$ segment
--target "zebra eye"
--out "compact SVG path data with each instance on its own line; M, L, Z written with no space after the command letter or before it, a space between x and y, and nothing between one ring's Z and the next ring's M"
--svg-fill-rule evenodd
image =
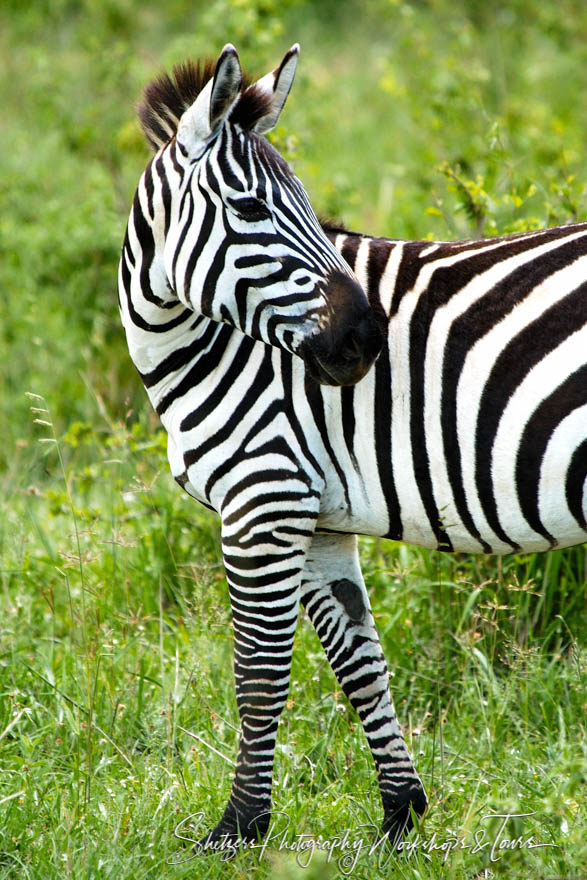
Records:
M270 218L270 210L262 201L253 197L244 197L235 199L229 198L228 201L235 212L240 218L250 222L255 222Z

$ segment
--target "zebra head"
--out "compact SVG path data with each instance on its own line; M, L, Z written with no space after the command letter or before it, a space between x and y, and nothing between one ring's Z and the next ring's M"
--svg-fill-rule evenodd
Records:
M147 137L155 149L163 148L153 162L163 162L170 190L160 194L159 242L166 284L189 308L215 321L228 323L249 336L302 357L311 376L320 382L333 385L353 384L363 377L378 355L382 344L381 326L356 278L325 235L298 178L263 135L276 124L293 82L299 48L296 44L286 54L279 67L254 83L244 79L236 51L230 43L223 50L212 73L212 66L202 67L189 63L174 69L174 81L165 76L148 86L139 113Z

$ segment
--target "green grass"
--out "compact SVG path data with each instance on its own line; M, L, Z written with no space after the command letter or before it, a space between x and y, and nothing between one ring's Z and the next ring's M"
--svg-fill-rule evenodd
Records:
M274 804L290 818L290 832L263 851L243 853L228 867L214 859L168 864L179 846L173 828L193 812L203 811L209 824L217 820L228 797L237 739L230 616L215 518L181 492L168 475L162 434L129 361L118 319L115 290L117 257L135 184L148 156L131 113L142 86L157 70L189 55L216 54L227 39L238 45L245 66L264 74L296 39L303 44L299 75L274 141L294 164L320 213L338 215L351 226L389 235L442 238L508 231L584 218L587 64L587 10L582 2L502 3L498 11L475 2L293 2L216 0L192 4L39 0L27 4L5 3L0 12L0 166L1 412L0 488L0 878L106 878L269 877L293 880L340 876L418 878L577 878L585 876L584 636L585 548L502 559L443 555L372 539L361 540L363 565L392 678L396 707L432 801L419 840L447 848L454 837L472 847L450 851L416 848L411 857L385 864L366 852L368 834L360 825L381 820L375 775L359 723L336 686L317 639L303 618L298 629L290 701L280 725ZM366 841L355 865L278 847L303 832L331 841L348 830ZM497 852L498 862L473 845L496 839L489 813L533 814L509 821L506 836L553 846Z
M21 514L3 521L3 602L0 731L2 837L0 877L215 877L223 868L212 860L165 865L179 847L172 831L180 820L201 809L210 822L221 814L230 786L238 723L231 676L231 627L218 543L218 521L177 490L166 473L160 434L137 421L130 430L117 422L97 432L74 430L57 444L50 424L38 425L49 486L30 485ZM497 832L485 817L491 813L535 813L509 823L510 836L558 846L500 854L499 877L579 876L583 827L580 819L582 718L581 654L565 616L541 618L545 595L557 596L562 560L568 559L563 589L576 596L582 586L568 572L581 572L583 549L541 557L504 560L501 571L493 560L454 560L365 538L361 550L383 644L394 673L392 685L405 730L431 796L431 810L420 836L447 846L453 834L471 844L485 828L488 841ZM360 828L381 819L376 782L360 725L340 693L308 622L301 620L293 665L291 698L279 731L274 806L289 817L291 833L277 839L272 848L302 832L329 839L348 831L369 843L369 831ZM465 877L490 865L485 852L415 853L395 867L394 877ZM232 868L238 876L314 876L297 865L293 854L268 852L242 854ZM363 850L351 876L372 877L378 858ZM34 415L51 424L50 411ZM45 410L44 400L33 400L36 410Z

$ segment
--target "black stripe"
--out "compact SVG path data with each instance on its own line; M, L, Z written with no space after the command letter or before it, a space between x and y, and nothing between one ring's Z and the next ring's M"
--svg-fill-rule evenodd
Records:
M274 349L273 355L277 354L280 358L280 366L279 373L283 387L284 399L284 407L287 417L289 427L293 432L305 460L316 472L320 477L324 476L321 466L314 451L310 449L307 433L301 425L293 404L293 360L291 354L280 349Z
M118 298L119 308L122 308L122 295L121 286L124 290L127 298L127 301L129 297L132 277L128 264L134 267L134 256L130 248L128 233L128 225L127 227L121 251L121 257L119 265L120 277L121 282L118 287Z
M403 533L401 515L393 471L392 456L391 428L393 415L392 394L392 379L389 350L386 342L382 351L374 366L375 372L374 404L375 408L374 424L375 428L375 445L378 475L385 500L387 509L389 528L384 536L396 540L401 540Z
M231 502L242 492L254 486L264 486L264 495L274 483L286 484L291 480L301 483L310 489L310 479L306 473L298 468L298 464L291 452L285 439L281 437L276 437L262 447L258 447L251 453L245 454L244 458L250 460L252 470L238 482L232 484L223 497L223 502L225 506ZM259 469L256 460L266 455L273 456L277 458L287 457L291 462L291 468L283 468ZM262 419L267 423L273 420L275 412L268 419L266 413ZM254 500L252 509L258 506L258 499L264 496L260 495ZM257 425L248 436L253 438L257 433ZM217 480L221 474L220 469L214 473ZM243 443L243 447L248 444ZM234 463L230 463L231 468Z
M176 279L176 270L177 264L182 247L191 228L194 212L194 200L189 185L185 190L179 210L181 215L186 200L189 202L188 216L184 222L177 242L175 247L171 269L171 278L176 292L178 287ZM190 301L188 296L188 302Z
M151 161L146 168L143 176L143 180L147 196L148 210L151 221L154 221L154 205L153 201L154 193L154 184L152 171L153 169L153 162Z
M142 316L137 312L134 306L131 295L131 274L126 264L127 260L134 266L133 258L128 239L128 230L123 249L121 264L121 277L122 285L126 298L126 306L128 310L129 316L133 324L141 329L156 333L165 333L177 327L188 320L193 319L193 313L188 309L182 309L176 317L167 322L159 324L152 324L144 320ZM171 304L177 308L181 304L177 301ZM121 292L119 288L119 302L122 308L121 297Z
M445 355L441 412L444 449L456 506L465 526L487 552L490 548L475 526L467 505L462 480L458 439L456 432L456 388L461 367L469 347L495 324L534 288L553 272L566 266L587 248L587 237L577 241L566 242L540 259L529 256L528 262L514 271L457 321L449 336L449 344L457 348L454 359L451 351ZM504 248L497 251L476 251L475 255L455 265L438 267L433 271L426 293L421 296L412 316L410 330L411 423L412 447L416 479L426 512L440 549L453 549L443 525L433 494L424 421L424 369L426 345L431 324L437 309L441 308L467 283L505 257ZM529 239L517 239L507 245L507 256L529 249ZM496 510L492 512L495 533L505 542L511 543L497 522ZM503 410L491 403L491 418ZM495 503L491 494L488 505L493 510ZM487 479L482 477L483 486L487 486ZM480 489L480 498L485 497Z
M231 514L222 516L223 526L230 526L242 520L258 507L275 503L279 505L278 513L280 517L287 516L288 520L295 518L307 519L316 517L315 511L306 507L310 498L315 504L319 499L319 494L313 490L299 491L285 491L281 489L274 492L259 492L254 499L245 503ZM256 520L250 520L242 527L241 534L247 534ZM267 520L274 524L276 513L274 509L267 514ZM284 512L282 508L283 503L288 503L292 506Z
M174 169L180 178L180 182L182 183L185 172L184 164L182 165L177 156L178 151L186 160L188 157L187 153L181 144L180 145L174 137L169 146L168 150L166 151L171 160ZM168 190L168 183L166 178L165 181L165 185ZM163 171L162 176L165 176L163 163L162 166ZM164 156L163 152L160 156Z
M312 259L319 265L333 266L335 261L328 242L314 216L311 206L306 202L301 202L297 195L299 186L295 178L287 181L287 187L281 179L275 180L269 176L275 213L274 222L279 234L283 235L292 249L296 248L301 258L307 265ZM282 192L287 192L294 205L294 209L285 204L282 197Z
M333 450L327 425L324 407L324 403L321 391L321 386L305 373L305 391L308 404L312 412L314 423L320 435L321 440L328 455L334 467L344 493L345 502L348 514L351 514L352 509L347 480L338 458Z
M234 546L244 550L257 546L266 533L258 531L258 525L267 525L271 528L273 537L270 543L280 546L279 542L275 541L273 530L277 529L287 534L291 533L308 537L312 535L313 531L292 526L292 520L297 519L306 520L315 519L316 515L314 511L307 510L296 503L300 501L306 501L309 497L318 498L318 493L287 492L289 493L273 493L273 497L276 501L287 499L292 503L291 509L287 511L287 526L279 524L276 528L276 514L275 509L270 509L253 517L248 517L240 530L228 536L223 536L222 541L224 547ZM236 514L224 520L229 525L240 520ZM245 538L252 533L252 537ZM281 510L278 516L282 516Z
M421 296L415 309L410 324L410 352L409 356L410 378L410 435L415 479L430 526L436 538L438 550L452 551L452 544L444 527L433 493L425 423L425 353L430 324L434 315L436 292L434 288L429 288L426 296Z
M238 192L244 192L247 186L252 189L252 182L248 168L249 161L237 135L231 138L228 127L223 127L216 148L215 156L220 172L221 178L226 186ZM241 179L235 174L228 159L229 154L233 155L238 166L245 174L247 185L243 186ZM208 176L216 178L216 172L212 169Z
M587 236L566 240L574 233L563 227L546 230L538 234L505 240L499 247L492 247L493 239L483 241L485 247L476 250L465 258L450 266L440 266L434 270L430 280L429 287L441 292L442 305L468 284L495 266L511 258L526 253L527 260L511 272L508 280L499 283L505 293L507 283L513 284L513 290L508 293L510 303L517 297L522 300L532 287L537 285L550 274L569 265L575 259L587 253ZM457 248L444 244L438 251L422 259L421 266L448 256L453 256ZM560 238L557 246L542 254L534 254L533 251Z
M267 345L263 360L255 377L243 398L234 411L228 423L224 425L214 434L206 438L199 446L185 452L184 459L187 468L201 457L215 448L219 442L225 441L230 434L230 425L236 426L245 418L257 399L270 382L273 375L271 361L271 349ZM263 416L244 439L239 449L235 451L234 455L241 454L246 458L244 451L248 442L282 409L283 404L281 400L276 400L268 407ZM218 467L209 477L204 492L205 496L209 499L213 485L223 474L233 466L232 458Z
M289 261L275 265L276 269L270 274L262 278L255 278L243 277L238 280L235 287L235 300L237 305L239 318L239 326L244 329L247 322L247 312L249 288L259 290L273 287L280 282L286 283L298 264L293 265ZM314 291L307 293L294 293L283 295L276 289L274 296L262 298L256 307L252 317L250 329L251 335L256 338L260 338L260 323L264 311L275 306L282 310L299 302L310 302L315 299ZM299 326L301 318L297 315L291 317L291 321L284 320L285 316L278 311L271 324L293 323Z
M137 189L133 203L132 222L141 247L140 282L141 293L145 300L163 309L170 309L178 306L178 299L164 300L153 291L150 280L150 271L155 255L155 243L152 228L144 214L141 206L139 193L141 189Z
M541 464L548 444L556 427L575 409L587 404L587 365L573 374L547 397L536 409L525 427L516 458L516 486L521 509L529 525L551 543L552 547L556 546L556 540L544 527L539 515L538 496ZM580 478L580 466L577 460L573 460L573 467L569 469L568 474L572 470L575 477ZM587 461L583 460L583 468L587 471ZM567 473L567 490L569 486ZM575 512L577 507L574 501Z
M354 400L355 396L354 391L354 386L348 386L340 388L343 436L352 462L356 470L359 470L354 449L355 417Z
M566 498L570 511L577 521L581 528L587 531L587 521L583 509L583 492L585 481L587 478L587 439L575 450L568 469L565 487Z
M199 336L187 345L175 350L161 360L154 369L149 372L144 373L139 371L144 384L148 388L156 384L169 375L179 370L196 357L209 342L208 334L203 336ZM197 316L189 329L193 331L201 322L207 320L202 316Z
M245 269L267 264L271 264L275 262L275 258L268 254L262 254L241 256L234 261L235 268L240 269Z
M370 241L368 253L367 274L368 295L373 291L378 291L380 283L392 251L398 245L379 239L375 239Z
M362 238L359 236L348 236L343 243L340 251L343 258L353 270L355 269L357 254Z
M440 266L433 271L428 287L442 290L445 302L471 281L500 262L524 252L528 252L549 242L561 239L561 246L568 244L577 256L584 251L584 237L567 243L566 238L577 233L577 227L557 227L534 234L523 234L519 237L481 240L477 242L456 242L442 243L427 255L420 256L422 252L431 247L431 242L405 242L395 285L390 314L396 313L403 298L414 286L420 272L424 266L463 253L468 255L450 266ZM543 256L554 265L556 261L556 249ZM535 259L529 252L527 266ZM579 230L587 232L587 225L583 225Z
M188 302L191 302L190 288L194 271L203 250L211 235L216 216L216 208L211 198L198 181L198 189L204 200L205 204L204 214L195 244L190 253L187 263L183 281L184 285L184 294ZM178 256L188 231L193 232L191 228L194 208L193 196L190 200L190 214L184 226L177 246L173 264L173 273L175 277L175 268ZM210 318L210 312L208 308L204 308L204 295L202 291L200 311Z
M225 564L227 579L237 587L246 587L247 591L252 587L268 587L274 584L279 584L289 578L299 574L301 570L300 565L295 568L279 569L263 574L242 574L240 570L232 568ZM250 606L243 606L244 613L249 618L254 612L256 619L268 615L279 617L288 611L287 606L283 608L278 605L265 605L262 613L257 609L253 610ZM233 614L238 603L232 596L231 602ZM280 625L283 629L283 620ZM274 557L273 561L278 562Z
M187 394L200 383L205 382L210 373L217 368L223 356L230 337L230 328L224 325L211 322L200 341L203 350L210 344L209 351L201 353L196 362L180 381L171 388L160 400L156 408L160 417L177 398ZM193 316L193 312L187 312Z
M304 550L300 547L292 547L290 542L287 552L277 554L273 553L268 554L260 552L250 555L238 554L234 555L223 552L223 558L224 564L232 570L241 572L263 570L261 569L283 563L286 560L290 560L296 557L304 557ZM277 597L274 593L270 600L272 604L276 601Z
M167 236L169 230L171 214L171 204L172 200L171 193L166 171L164 166L163 153L155 160L155 166L161 185L161 201L164 213L164 235ZM174 156L174 151L171 151L171 155Z
M180 430L184 432L194 429L218 407L223 404L233 385L243 372L243 366L247 364L255 345L255 340L243 335L230 365L224 370L220 379L212 389L205 401L181 421ZM230 335L234 335L227 326L226 330L219 334L219 354L223 356ZM201 360L196 367L203 378L209 375ZM267 373L265 380L267 386L272 380L272 373Z
M409 291L413 289L421 269L421 262L418 257L421 251L430 246L430 243L422 242L404 242L402 245L402 254L398 269L392 298L390 306L389 316L391 317L396 314L403 298Z

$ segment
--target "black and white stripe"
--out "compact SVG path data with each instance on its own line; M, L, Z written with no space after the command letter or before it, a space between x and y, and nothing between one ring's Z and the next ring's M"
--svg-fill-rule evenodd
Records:
M274 124L290 89L298 48L293 47L275 72L244 88L235 50L226 46L214 70L185 67L148 88L141 116L147 136L158 152L145 171L135 195L120 264L120 308L131 354L169 436L169 461L175 478L191 495L221 514L223 553L233 613L237 699L242 727L235 780L223 818L205 840L211 846L225 835L254 837L267 829L276 729L288 692L292 645L300 602L304 603L343 689L362 720L377 768L385 816L383 828L393 839L411 824L410 805L421 815L427 799L404 742L389 693L388 678L358 560L356 533L379 535L446 550L501 553L569 545L585 540L587 457L587 224L486 241L446 243L388 241L319 226L299 180L261 135Z
M367 434L377 437L368 476L377 471L387 510L386 536L440 549L492 553L544 550L585 541L585 497L587 414L587 225L581 224L497 239L458 243L396 242L333 231L329 233L374 302L383 306L388 317L387 354L378 360L373 374L352 392L356 395L372 383L375 406ZM381 518L371 522L367 505L355 508L366 531L381 534Z

